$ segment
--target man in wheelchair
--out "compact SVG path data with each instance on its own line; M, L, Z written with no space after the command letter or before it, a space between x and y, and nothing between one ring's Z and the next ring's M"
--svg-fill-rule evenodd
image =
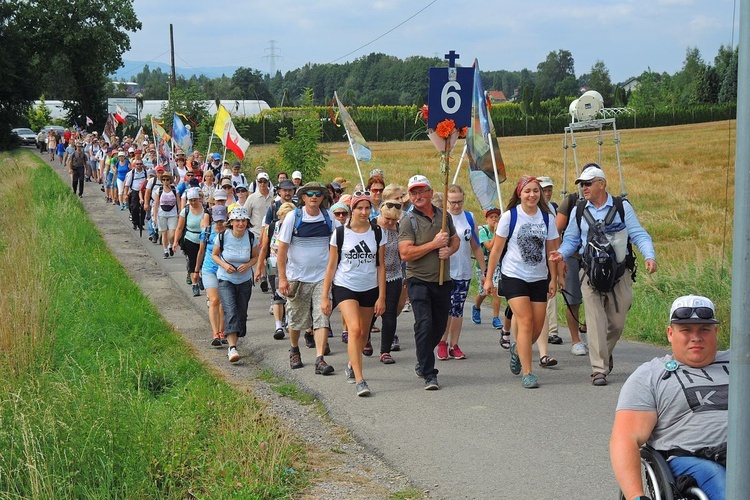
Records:
M691 475L711 500L725 500L726 472L725 468L728 414L729 351L718 352L718 321L715 317L715 306L709 298L689 295L676 299L672 304L667 334L673 353L643 364L628 378L620 393L610 442L610 456L615 476L626 500L646 498L641 478L640 447L647 444L659 452L666 458L674 476Z

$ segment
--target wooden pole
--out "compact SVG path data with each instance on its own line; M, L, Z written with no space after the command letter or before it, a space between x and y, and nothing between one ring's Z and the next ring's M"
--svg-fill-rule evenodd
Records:
M445 164L444 184L443 195L443 202L441 222L441 231L446 233L447 227L447 211L446 209L450 170L450 138L445 138L445 152L443 153L443 157ZM440 259L439 272L439 285L444 284L445 264L445 260Z

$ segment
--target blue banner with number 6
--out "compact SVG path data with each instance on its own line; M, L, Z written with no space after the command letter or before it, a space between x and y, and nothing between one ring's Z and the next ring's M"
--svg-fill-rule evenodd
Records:
M427 127L434 130L439 123L446 119L453 119L457 128L469 126L471 121L471 113L474 72L473 68L463 68L450 67L446 68L430 68L429 72L428 117Z

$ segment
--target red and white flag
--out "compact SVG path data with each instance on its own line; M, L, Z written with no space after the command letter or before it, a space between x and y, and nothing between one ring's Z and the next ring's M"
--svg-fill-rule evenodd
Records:
M222 141L225 147L233 152L240 160L244 159L245 153L250 143L241 137L234 126L230 117L224 122L224 127Z
M115 119L120 123L126 123L126 118L128 114L118 103L116 111L114 114Z

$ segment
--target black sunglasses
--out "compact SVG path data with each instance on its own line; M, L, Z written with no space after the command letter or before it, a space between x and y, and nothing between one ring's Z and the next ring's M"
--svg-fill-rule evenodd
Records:
M587 181L582 181L580 184L585 187L589 187L597 180L591 180Z
M714 311L709 307L679 307L672 313L671 320L682 320L692 318L694 314L700 319L705 320L714 319Z
M348 215L349 214L345 211L341 212L333 212L333 215L336 217L344 217Z
M320 191L306 191L304 194L309 197L322 197L323 195L324 194Z
M385 206L388 208L394 208L401 211L402 205L401 203L388 202L385 202Z
M236 192L239 193L248 192L248 190L244 188L236 188Z

